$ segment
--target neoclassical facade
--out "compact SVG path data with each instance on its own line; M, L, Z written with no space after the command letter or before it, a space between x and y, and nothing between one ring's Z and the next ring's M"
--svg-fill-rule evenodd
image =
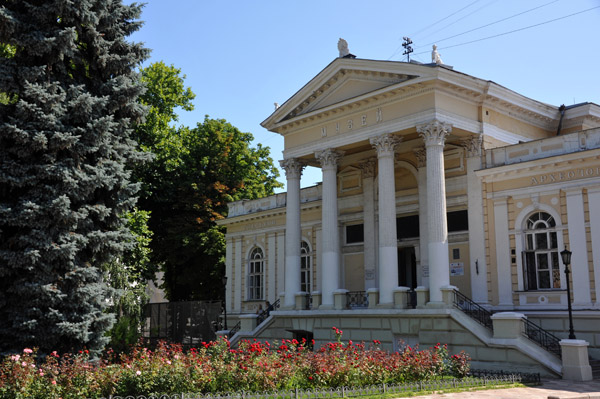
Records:
M530 99L494 83L461 73L443 65L337 58L262 123L265 128L284 137L285 145L281 165L285 172L288 192L261 199L230 203L228 217L220 223L227 228L227 312L232 320L256 313L257 306L278 301L281 306L255 336L288 338L296 334L312 334L316 340L329 338L328 323L345 323L357 339L379 339L396 348L398 341L427 343L427 328L413 328L395 321L408 315L437 314L448 306L447 292L456 290L492 312L509 311L520 312L560 335L565 326L567 297L565 276L559 252L567 245L572 252L572 301L581 335L596 348L600 342L593 329L600 325L600 106L588 103L559 108ZM322 183L301 190L301 173L307 165L322 169ZM290 320L278 324L277 317Z

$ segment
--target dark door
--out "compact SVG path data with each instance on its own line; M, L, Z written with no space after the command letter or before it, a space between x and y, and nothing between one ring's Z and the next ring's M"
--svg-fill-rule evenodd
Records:
M417 287L416 260L414 247L406 247L404 248L398 248L398 285L401 286L408 287L412 290Z

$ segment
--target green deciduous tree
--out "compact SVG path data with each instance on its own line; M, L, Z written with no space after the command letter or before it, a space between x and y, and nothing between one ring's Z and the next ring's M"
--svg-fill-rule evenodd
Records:
M112 325L113 316L105 311L113 294L102 277L101 266L112 261L123 252L130 236L124 216L133 206L138 185L130 183L127 165L142 158L130 136L130 126L143 116L143 108L136 99L142 90L135 69L148 53L142 45L127 42L125 38L139 28L140 5L122 5L121 0L3 0L0 9L0 41L3 45L0 60L0 91L9 101L0 102L0 351L21 351L26 346L39 346L42 351L70 351L86 347L93 352L101 350L107 341L106 332Z
M216 221L227 214L227 202L244 198L253 199L272 194L274 189L282 185L277 181L278 173L269 154L269 148L258 144L255 148L251 144L254 137L249 133L244 133L224 120L205 117L204 121L193 128L175 126L177 109L191 110L194 94L184 84L180 69L160 63L155 63L141 71L148 90L140 99L151 108L146 123L139 126L136 133L141 146L154 154L154 160L138 169L137 174L143 186L143 194L139 203L141 208L151 211L150 228L154 234L151 246L153 263L162 265L165 272L165 289L170 300L214 299L222 297L222 278L224 271L225 242L223 229L217 226Z

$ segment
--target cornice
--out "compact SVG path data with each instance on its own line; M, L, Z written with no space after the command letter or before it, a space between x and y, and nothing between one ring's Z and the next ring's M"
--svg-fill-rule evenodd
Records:
M434 91L433 82L429 81L414 81L410 80L369 93L320 109L283 121L276 125L277 132L284 136L293 131L314 127L355 113L369 111L391 103L401 101L425 94Z

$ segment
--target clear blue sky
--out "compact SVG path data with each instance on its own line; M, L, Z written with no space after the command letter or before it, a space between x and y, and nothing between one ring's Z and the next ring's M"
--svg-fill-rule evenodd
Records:
M600 103L600 8L528 29L465 45L460 44L524 28L600 6L600 0L462 0L448 1L420 0L415 2L374 0L362 1L302 0L237 1L215 0L147 0L142 16L146 24L131 40L144 42L153 51L147 63L161 60L180 68L186 76L186 83L196 94L194 111L181 113L180 124L193 126L207 115L213 118L224 118L243 131L253 133L256 142L269 146L276 165L282 157L283 138L259 126L274 110L274 102L283 103L338 56L337 41L342 37L348 42L350 51L359 58L404 61L402 36L412 37L414 51L412 58L422 62L430 62L431 45L435 42L445 64L452 65L455 70L497 83L531 98L554 105L588 102ZM309 186L321 180L320 170L308 168L302 178L302 186ZM286 183L283 171L279 180Z

